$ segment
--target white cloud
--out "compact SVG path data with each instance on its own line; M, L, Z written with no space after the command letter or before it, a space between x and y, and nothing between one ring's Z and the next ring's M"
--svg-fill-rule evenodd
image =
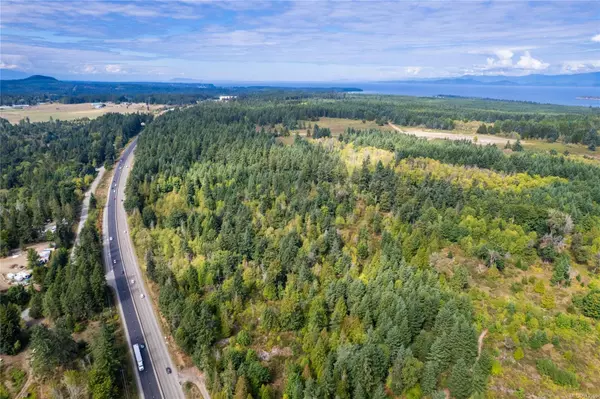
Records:
M82 70L85 73L97 73L97 68L95 66L91 65L85 65Z
M491 50L493 55L497 58L491 57L486 58L486 62L488 69L513 67L513 63L514 49L505 48L503 49L497 49Z
M516 65L516 67L523 69L532 70L543 70L548 68L550 65L532 57L529 51L525 51L523 55L520 58Z
M496 57L497 56L498 60L498 64L501 66L508 66L512 65L512 58L514 55L513 51L512 51L508 49L500 49L495 52Z
M590 39L595 42L600 42L600 34L598 34L594 36Z
M477 66L475 68L484 71L495 71L499 73L505 73L509 71L524 70L530 71L541 70L545 70L551 65L533 57L528 49L523 49L524 51L522 55L520 55L519 60L515 63L513 59L516 56L515 51L522 51L521 48L503 48L501 49L497 49L489 50L488 54L494 55L486 58L486 64Z
M405 70L406 74L411 75L417 75L422 71L422 67L414 66L410 66L412 67L406 67Z
M6 53L0 54L0 68L7 69L28 69L31 67L31 63L27 57L23 55ZM7 46L3 47L8 51Z
M562 73L579 73L597 71L600 67L600 60L584 60L582 61L567 61L563 62L561 70Z
M106 65L105 70L109 73L125 73L121 65L115 64L108 64L110 65Z
M0 68L5 69L15 69L19 68L19 66L15 64L8 64L4 62L0 62Z

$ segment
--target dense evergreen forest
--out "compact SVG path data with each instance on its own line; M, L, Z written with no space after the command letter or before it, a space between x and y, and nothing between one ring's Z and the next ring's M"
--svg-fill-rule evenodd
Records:
M595 374L600 308L600 166L561 155L510 151L464 142L429 142L397 133L349 130L339 138L321 134L284 141L274 131L276 123L292 129L301 121L317 121L320 116L392 121L402 124L451 128L454 119L469 118L524 127L523 136L567 140L596 128L598 114L558 107L514 110L512 104L488 108L479 103L362 97L343 100L271 101L255 98L230 104L205 104L158 117L140 137L126 199L134 239L148 276L158 290L160 308L177 343L206 374L208 386L214 398L327 398L446 397L445 389L455 398L494 396L524 396L527 388L537 392L596 392L600 382Z
M73 238L73 226L83 194L97 173L95 169L105 164L112 165L120 149L143 128L142 123L149 123L152 116L136 114L127 115L109 114L94 120L80 120L71 122L55 121L43 123L21 123L14 126L0 118L0 204L0 255L5 256L8 251L45 238L44 226L51 221L56 224L56 232L46 238L55 239L59 247L69 247Z

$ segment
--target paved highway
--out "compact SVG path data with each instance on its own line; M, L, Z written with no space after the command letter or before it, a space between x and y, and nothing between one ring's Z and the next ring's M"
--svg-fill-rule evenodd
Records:
M134 371L140 397L147 398L184 399L182 388L177 377L177 371L172 362L150 300L148 298L129 234L126 215L123 204L126 181L132 166L134 150L137 138L124 152L112 180L104 214L104 254L107 267L107 282L117 293L119 311L123 320L131 356L134 366L137 364L134 358L132 344L142 344L146 347L141 350L145 369L139 373L136 366ZM167 368L171 369L173 373L167 373Z

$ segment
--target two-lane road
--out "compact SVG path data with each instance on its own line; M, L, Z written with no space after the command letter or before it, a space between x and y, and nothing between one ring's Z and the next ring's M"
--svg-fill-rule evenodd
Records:
M160 328L150 300L147 296L143 278L136 259L128 230L127 219L123 204L126 181L131 169L136 139L124 152L111 183L104 216L104 251L107 268L107 282L117 292L118 306L123 320L133 365L137 365L133 354L132 345L137 343L146 346L141 351L144 363L144 371L138 372L137 367L134 371L140 396L147 399L154 398L177 399L184 397L177 375L177 371L172 363ZM168 374L167 367L173 372Z

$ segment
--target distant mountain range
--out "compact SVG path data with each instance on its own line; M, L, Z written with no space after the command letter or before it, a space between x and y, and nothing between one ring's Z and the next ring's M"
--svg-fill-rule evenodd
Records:
M362 91L358 88L342 87L303 87L299 88L271 86L241 86L219 87L209 83L186 82L108 82L86 81L62 81L48 76L35 75L20 79L0 79L0 91L3 95L0 99L0 105L9 105L27 103L33 104L44 101L79 102L118 101L126 101L162 103L174 102L179 103L192 103L200 99L208 99L215 98L220 95L237 95L258 92L302 91L307 92L343 92Z
M600 72L593 72L589 73L564 75L547 75L535 74L523 76L505 76L501 75L491 76L485 76L467 75L460 77L439 79L435 78L431 79L412 80L402 81L393 81L399 83L439 84L482 85L511 86L535 86L592 87L600 87Z

